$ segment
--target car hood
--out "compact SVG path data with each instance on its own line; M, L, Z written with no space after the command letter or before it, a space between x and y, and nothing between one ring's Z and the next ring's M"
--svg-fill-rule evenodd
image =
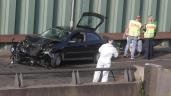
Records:
M27 43L24 45L30 46L30 47L32 50L37 49L35 50L47 49L52 48L54 44L56 44L62 41L54 41L50 39L45 38L37 36L38 35L30 35L32 36L29 35L27 36L26 37L26 38L23 42Z
M26 48L27 52L27 54L29 54L31 56L35 56L40 52L44 50L50 50L52 47L53 49L54 43L58 43L60 41L55 41L41 37L40 37L36 35L27 35L25 40L21 42L21 43L24 48Z
M26 36L26 39L25 40L28 44L33 45L43 45L47 43L53 42L53 40L48 39L41 37L40 37L36 35L30 35Z

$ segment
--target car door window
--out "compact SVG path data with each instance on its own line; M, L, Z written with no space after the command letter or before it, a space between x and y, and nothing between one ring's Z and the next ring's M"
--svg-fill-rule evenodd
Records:
M87 37L86 35L87 39L87 42L93 41L97 41L100 40L100 37L93 33L87 33Z
M83 43L85 41L85 37L84 33L79 32L79 33L74 34L71 38L71 42L72 41L76 43Z

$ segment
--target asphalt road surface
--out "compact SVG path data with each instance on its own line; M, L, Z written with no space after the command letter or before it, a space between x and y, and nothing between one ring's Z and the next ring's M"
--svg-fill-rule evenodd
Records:
M67 62L63 62L65 63L61 66L57 68L52 68L48 69L41 66L33 66L18 64L12 64L14 65L9 64L10 60L9 57L0 57L0 88L9 88L14 87L14 85L16 74L12 74L11 73L15 73L32 72L42 72L46 71L47 72L63 70L72 69L94 68L95 68L96 64L94 64L90 61L85 61ZM35 86L54 85L58 85L73 84L71 83L72 79L72 73L71 71L66 71L68 72L47 73L35 74L24 74L20 75L23 77L23 85L26 87ZM143 56L137 57L135 61L128 59L130 58L123 58L121 54L118 59L112 60L112 66L110 67L127 66L134 65L134 64L138 65L143 66L147 63L149 63L158 64L163 66L166 68L171 69L171 54L170 49L165 50L161 49L163 50L158 50L155 52L155 56L153 59L149 60L147 60L143 59ZM86 71L84 72L79 72L80 78L81 83L92 83L93 73L93 71ZM115 77L115 81L112 74L109 75L109 82L113 82L117 81L116 78L119 80L120 79L122 79L123 75L123 71L117 72L114 71ZM10 72L11 75L2 75L5 74Z

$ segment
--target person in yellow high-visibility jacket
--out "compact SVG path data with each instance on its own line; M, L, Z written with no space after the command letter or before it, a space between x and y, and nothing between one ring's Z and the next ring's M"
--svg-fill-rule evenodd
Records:
M129 56L126 54L128 54L128 50L130 46L130 45L132 41L132 45L131 58L133 61L135 58L135 52L138 39L140 37L140 33L141 29L140 31L142 25L140 21L141 19L141 17L140 16L136 16L136 19L134 20L130 20L129 25L127 27L123 36L123 38L127 38L125 37L129 38L127 39L127 43L124 51L124 57L125 57Z
M155 21L154 20L154 19L151 15L149 18L148 16L148 21L146 25L145 24L145 29L146 31L144 33L144 58L149 60L150 59L152 58L153 54L153 40L155 36L156 32L156 26L157 26Z

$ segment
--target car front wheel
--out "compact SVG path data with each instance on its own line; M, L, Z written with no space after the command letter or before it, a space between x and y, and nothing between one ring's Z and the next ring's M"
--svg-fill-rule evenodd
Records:
M54 55L54 59L53 57L51 61L51 66L55 68L56 67L61 65L62 59L59 53L55 53Z

